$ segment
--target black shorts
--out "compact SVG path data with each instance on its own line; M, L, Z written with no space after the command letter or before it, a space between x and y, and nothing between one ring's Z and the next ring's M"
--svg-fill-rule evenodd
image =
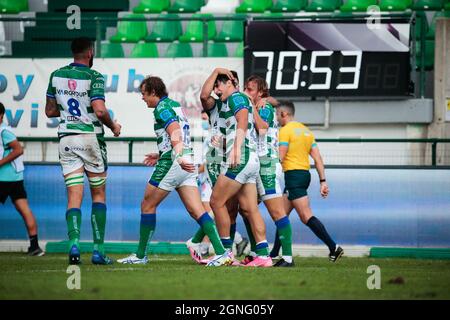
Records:
M24 187L24 182L25 181L21 180L20 181L8 182L4 182L0 181L0 203L4 204L7 198L10 197L13 202L14 202L19 199L25 199L27 198L27 194Z
M285 187L288 194L288 199L291 201L302 197L307 196L307 190L309 187L311 180L311 176L309 170L290 170L285 172Z

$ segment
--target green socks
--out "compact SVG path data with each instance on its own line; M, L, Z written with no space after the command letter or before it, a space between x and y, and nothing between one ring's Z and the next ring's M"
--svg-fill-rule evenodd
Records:
M225 249L219 237L219 235L216 227L213 220L206 211L197 221L201 227L203 231L209 238L214 248L216 255L222 255L225 251Z
M254 237L253 234L251 226L249 222L246 218L243 218L249 239L251 247L251 252L256 252L256 242Z
M79 248L80 233L81 221L81 210L78 208L71 208L66 211L66 220L68 231L68 235L70 243L70 248L74 245L75 245Z
M142 212L141 216L140 227L140 238L137 252L136 254L138 258L142 259L147 253L147 245L148 243L151 239L153 235L155 229L156 223L156 214L143 214Z
M286 216L276 221L275 222L277 229L277 233L279 241L280 240L282 251L282 255L285 256L292 256L292 228L288 216Z
M97 202L92 204L92 209L91 220L93 236L94 244L94 250L99 251L101 255L105 255L104 248L104 240L106 221L106 204Z

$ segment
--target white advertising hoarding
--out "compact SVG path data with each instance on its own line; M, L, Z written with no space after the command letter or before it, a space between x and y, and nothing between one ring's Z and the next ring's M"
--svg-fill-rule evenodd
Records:
M176 59L160 58L156 59L95 59L93 69L103 74L105 78L106 105L117 121L122 124L122 137L153 137L153 113L146 106L137 87L147 74L161 77L167 86L169 97L181 103L190 120L194 120L200 118L201 106L199 97L202 84L215 67L224 67L237 71L241 80L243 75L243 60L239 58L181 58ZM4 121L13 128L17 136L25 137L57 137L58 119L48 119L45 114L46 92L50 75L53 71L72 62L70 59L0 59L0 101L5 105L6 111ZM201 130L200 126L195 126L194 131ZM108 136L113 136L109 130L105 130ZM197 136L196 132L192 132L192 136Z

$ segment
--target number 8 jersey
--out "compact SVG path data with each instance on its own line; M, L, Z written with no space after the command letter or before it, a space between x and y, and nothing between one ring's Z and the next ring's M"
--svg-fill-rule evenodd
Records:
M104 78L101 74L85 65L76 63L73 63L55 71L51 74L47 93L48 97L56 99L57 105L60 111L60 121L58 129L58 136L62 137L69 134L91 133L100 134L104 134L103 125L97 117L91 105L91 102L100 99L105 100L104 91Z

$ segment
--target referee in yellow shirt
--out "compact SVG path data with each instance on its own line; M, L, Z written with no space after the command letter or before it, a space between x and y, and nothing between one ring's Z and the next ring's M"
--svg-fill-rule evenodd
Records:
M323 161L313 134L306 126L301 123L294 120L295 109L293 103L289 101L281 101L277 107L276 114L278 122L281 127L279 131L279 154L285 177L285 187L288 194L288 207L286 212L290 212L295 208L302 222L308 226L318 238L322 240L328 247L330 251L329 256L330 261L335 262L343 255L343 249L334 242L319 219L313 215L309 203L307 191L311 181L309 155L313 158L320 180L320 192L323 198L327 197L329 190L325 177L325 171Z

